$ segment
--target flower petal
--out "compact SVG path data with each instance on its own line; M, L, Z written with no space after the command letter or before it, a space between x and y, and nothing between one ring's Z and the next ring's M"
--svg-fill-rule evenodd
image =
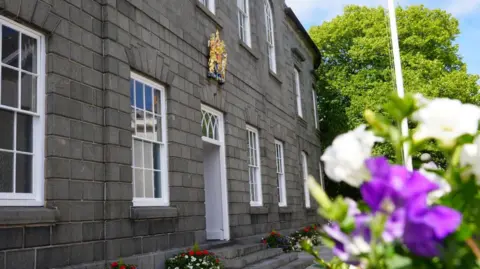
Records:
M458 228L462 221L462 215L457 211L453 209L443 206L436 206L429 209L426 213L424 219L425 222L430 225L435 233L436 237L441 240L453 232Z
M365 183L360 187L360 191L363 199L369 206L374 212L380 210L382 203L388 192L388 187L384 181L380 179L375 179Z
M378 157L376 158L371 158L365 161L365 164L368 169L373 177L377 177L383 178L387 177L390 170L390 166L387 159L384 157Z

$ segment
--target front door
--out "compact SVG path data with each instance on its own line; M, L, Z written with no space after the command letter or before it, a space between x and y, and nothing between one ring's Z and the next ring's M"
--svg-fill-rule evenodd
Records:
M229 240L228 203L226 176L225 153L224 128L223 117L222 113L209 107L202 105L202 132L204 164L205 201L206 217L206 232L207 240Z

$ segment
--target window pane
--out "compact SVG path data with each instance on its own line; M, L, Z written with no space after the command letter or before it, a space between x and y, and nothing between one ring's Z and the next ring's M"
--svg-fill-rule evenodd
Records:
M14 116L14 112L12 112L0 109L0 122L2 123L2 127L0 133L0 149L4 149L13 150L13 140Z
M137 108L136 113L136 135L140 137L145 137L145 112L142 110L138 110Z
M2 62L12 66L18 67L19 40L19 32L10 28L6 26L2 26Z
M17 150L27 152L34 152L32 151L33 139L33 135L32 131L33 127L32 123L33 117L28 115L20 114L22 113L17 113Z
M145 136L147 139L154 140L156 139L155 136L154 132L155 118L153 115L153 114L146 112L145 115L146 115L145 124Z
M21 54L22 58L22 63L21 65L23 70L29 71L33 73L37 73L37 40L26 35L22 34L22 50Z
M133 166L136 167L143 167L143 154L142 150L143 144L142 142L138 140L134 140L133 145Z
M135 95L136 103L136 107L140 109L145 109L144 102L144 93L143 84L137 81L135 83L135 90L136 94Z
M161 117L156 117L154 124L155 124L156 134L156 140L162 142L163 142L162 136L163 138L162 127L162 121Z
M18 86L19 72L15 70L6 67L2 67L2 71L1 98L1 104L8 106L18 108Z
M161 94L160 90L155 90L154 93L154 113L160 115L161 113L161 98L160 94Z
M155 198L160 198L162 197L161 193L162 189L161 188L161 173L157 171L155 171L154 174L154 192Z
M16 157L16 193L32 193L32 156L28 155L18 154L17 152Z
M153 171L151 170L145 170L145 198L154 198L154 193L153 176Z
M153 96L152 87L145 85L145 102L146 110L153 112Z
M21 77L22 75L21 82L21 90L22 88L21 97L21 109L36 112L36 92L37 78L31 75L22 72Z
M156 170L161 170L161 164L160 159L161 161L160 150L160 145L156 144L154 144L153 149L153 157L154 167L152 167Z
M0 192L13 192L13 153L3 152L0 151Z
M143 144L144 148L144 167L149 169L153 169L153 144L144 142Z
M142 198L144 197L144 187L143 174L143 170L141 169L134 169L134 181L135 197Z

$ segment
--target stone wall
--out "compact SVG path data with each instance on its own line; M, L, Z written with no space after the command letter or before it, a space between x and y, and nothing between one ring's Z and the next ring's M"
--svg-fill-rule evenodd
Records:
M32 269L63 268L104 268L105 261L131 256L146 267L160 263L176 249L191 246L194 242L205 243L205 216L200 104L204 103L224 112L225 124L230 230L232 239L268 232L274 229L290 229L318 220L313 209L305 210L300 152L305 151L308 155L310 173L319 178L320 143L314 125L312 96L314 60L315 56L302 34L284 12L284 1L272 1L275 24L275 37L277 57L277 74L269 73L265 34L265 21L262 1L250 0L251 48L239 42L236 3L231 0L217 0L215 15L193 0L4 0L0 4L3 15L45 34L47 38L46 87L46 156L45 191L46 207L55 211L57 218L53 223L38 221L34 224L4 222L0 232L0 268ZM167 96L170 207L138 212L132 209L132 168L129 78L132 71L165 85ZM247 159L246 124L258 127L260 137L264 210L252 212L249 202ZM226 83L220 86L206 78L208 37L218 29L226 43L228 58ZM288 208L279 210L278 205L274 138L284 142ZM300 70L304 120L297 117L293 73L294 65ZM18 208L18 212L28 219L33 209Z

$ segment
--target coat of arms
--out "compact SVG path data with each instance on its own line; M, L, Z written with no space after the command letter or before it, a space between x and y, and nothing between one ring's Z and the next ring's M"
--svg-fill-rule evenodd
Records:
M216 80L221 84L225 83L226 70L227 60L227 54L225 48L225 43L220 38L218 30L217 30L216 34L212 34L208 43L209 49L209 53L208 72L207 76Z

